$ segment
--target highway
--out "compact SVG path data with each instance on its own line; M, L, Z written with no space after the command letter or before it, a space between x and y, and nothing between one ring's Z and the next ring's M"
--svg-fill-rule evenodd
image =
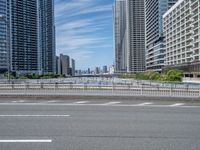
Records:
M119 101L103 100L86 100L82 101L70 100L27 100L29 99L0 100L0 149L3 150L200 150L200 102L166 101L151 101L123 100Z

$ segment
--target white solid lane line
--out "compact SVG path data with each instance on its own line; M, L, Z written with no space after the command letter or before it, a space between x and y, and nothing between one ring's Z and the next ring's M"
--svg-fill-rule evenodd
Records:
M174 107L183 106L185 104L183 103L176 103L171 105L170 106L170 107Z
M17 140L12 139L14 140L0 140L0 143L50 143L53 141L50 139L41 139L35 140L37 139L27 140L22 140L24 139L19 140L15 139Z
M0 115L0 117L68 117L71 115Z
M99 104L102 105L109 105L120 104L122 102L107 102L109 103Z
M110 104L111 103L107 104L109 103L101 104L81 104L83 105L72 103L0 103L0 106L108 106L113 107L111 106L116 107L116 106L121 107L138 107L142 106L147 107L156 107L154 108L162 107L166 107L164 108L168 107L171 108L175 107L176 108L173 103L173 107L172 105L155 105L148 103L148 105L144 105L147 103L143 104L145 103L139 104L119 104L118 102L118 105ZM180 107L176 107L179 108L200 108L200 105L188 105L188 106L184 104L184 105Z
M137 106L143 106L148 105L152 105L154 103L148 102L145 103L137 104Z
M77 101L79 102L75 102L75 104L82 104L89 103L89 101Z

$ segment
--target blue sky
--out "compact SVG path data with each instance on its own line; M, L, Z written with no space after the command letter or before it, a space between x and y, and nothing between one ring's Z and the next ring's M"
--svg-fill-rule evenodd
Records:
M112 35L112 8L113 0L55 0L55 6L56 28L56 44L57 54L61 53L66 54L70 56L76 60L77 69L86 69L89 67L93 69L96 66L102 67L104 65L112 65L113 63Z

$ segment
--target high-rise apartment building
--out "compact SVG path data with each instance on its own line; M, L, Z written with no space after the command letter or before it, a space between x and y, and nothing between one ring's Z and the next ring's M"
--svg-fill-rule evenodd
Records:
M127 61L127 71L130 72L141 72L145 70L145 19L144 0L126 0L126 41Z
M127 72L127 61L126 44L126 1L124 0L117 0L114 2L113 9L113 28L114 46L113 44L115 55L115 72Z
M116 0L113 9L114 16L113 14L114 22L113 28L114 30L114 38L115 60L115 72L141 72L145 70L145 19L144 0Z
M164 19L164 32L166 44L166 65L178 65L200 61L200 1L198 0L179 0L172 8L165 13L163 17ZM199 67L197 65L196 71Z
M146 69L149 69L157 71L161 71L165 64L165 46L163 32L163 19L162 17L164 13L174 5L177 1L178 0L145 0L145 18L146 42Z
M0 14L6 16L7 32L6 42L7 44L7 50L6 50L9 55L7 62L8 62L9 70L16 72L20 74L33 73L40 74L51 73L55 73L56 69L55 47L55 38L54 15L54 0L41 0L43 1L35 0L28 0L30 1L24 0L1 0L0 6L2 11L6 8L6 14ZM2 4L7 3L4 5Z
M8 31L7 28L8 30L7 21L8 21L7 18L7 0L0 0L0 72L5 71L8 69L8 50L7 52L8 47L7 38Z
M42 73L54 73L56 69L55 62L55 34L54 15L54 0L39 0L39 12L40 16L39 20L40 32L40 43L41 59L41 63L39 64L43 65L41 67Z
M16 0L10 0L10 13L11 18L10 22L11 26L11 37L10 41L12 46L11 47L11 52L10 50L11 58L11 70L20 73L39 73L40 63L40 59L39 58L40 54L39 43L39 30L38 9L38 4L36 0L29 0L31 1L23 0L20 1Z

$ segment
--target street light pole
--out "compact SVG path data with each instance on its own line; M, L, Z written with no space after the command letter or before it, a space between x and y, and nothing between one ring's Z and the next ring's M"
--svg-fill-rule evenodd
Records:
M8 42L7 37L8 27L8 23L6 19L6 16L4 15L0 15L0 21L4 21L6 25L6 41L5 39L6 43L6 48L8 48ZM10 57L9 59L10 55L9 57L10 53L10 50L7 50L7 56L8 64L7 65L8 73L7 78L9 84L10 82Z

